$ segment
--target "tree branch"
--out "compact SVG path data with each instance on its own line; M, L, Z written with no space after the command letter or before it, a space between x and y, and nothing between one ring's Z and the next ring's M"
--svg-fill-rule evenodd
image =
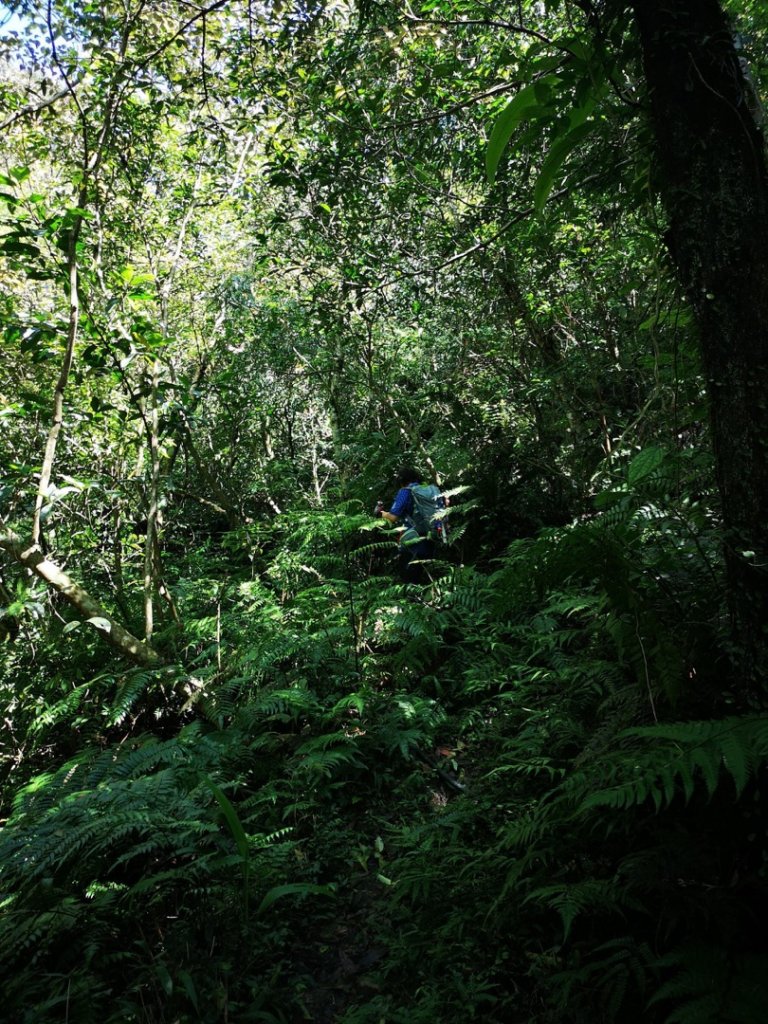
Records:
M209 14L225 6L230 0L218 0L205 8L196 8L196 13L189 19L172 35L165 40L156 48L133 62L134 67L139 68L143 68L155 58L160 55L167 49L193 24L201 18L205 18Z
M0 131L5 129L17 121L27 116L35 114L49 107L59 100L72 94L73 90L73 86L68 84L65 88L43 100L37 103L31 103L12 114L0 123Z
M46 557L37 545L26 545L15 535L0 535L0 550L5 551L24 567L46 582L53 590L60 594L86 619L102 620L92 623L105 640L117 651L142 666L155 667L163 664L163 660L155 649L139 640L113 619L103 607L61 569Z
M572 50L566 46L540 32L522 25L494 19L437 19L421 18L409 12L405 16L407 21L412 24L418 24L433 25L437 27L478 27L495 28L536 39L562 52L575 56Z

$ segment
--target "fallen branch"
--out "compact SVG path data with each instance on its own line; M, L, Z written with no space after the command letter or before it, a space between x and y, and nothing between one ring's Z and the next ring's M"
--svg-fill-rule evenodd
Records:
M23 566L43 580L73 606L84 619L89 621L114 649L142 666L155 667L162 664L163 660L156 650L135 637L110 616L101 605L63 571L46 557L39 547L32 545L27 546L15 535L0 536L0 550L4 550Z

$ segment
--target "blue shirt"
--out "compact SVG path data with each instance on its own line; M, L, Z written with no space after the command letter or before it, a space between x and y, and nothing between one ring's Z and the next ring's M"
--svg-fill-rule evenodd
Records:
M410 487L417 485L419 481L414 481L412 484L399 490L396 495L390 510L390 513L401 519L405 519L411 515L413 510L413 496Z

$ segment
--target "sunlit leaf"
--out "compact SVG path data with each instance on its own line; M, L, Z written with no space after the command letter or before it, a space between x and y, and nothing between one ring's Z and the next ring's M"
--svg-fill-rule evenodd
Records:
M93 616L86 620L98 630L108 633L111 632L112 626L111 622L103 616Z
M590 128L589 124L583 124L555 142L544 161L537 179L534 191L534 206L537 212L541 212L552 190L557 175L566 159L576 146L589 134Z
M555 76L550 75L534 84L529 85L521 89L498 116L491 132L486 152L486 169L489 182L494 182L500 160L512 134L521 122L532 115L534 111L542 108L539 96L543 96L546 86L556 80Z

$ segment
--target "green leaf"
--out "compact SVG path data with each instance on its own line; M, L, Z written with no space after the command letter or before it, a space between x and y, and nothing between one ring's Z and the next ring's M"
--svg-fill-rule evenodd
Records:
M638 325L638 330L644 331L654 329L669 323L676 328L686 326L693 322L693 315L690 309L682 309L676 306L670 309L666 309L653 314Z
M598 100L602 95L605 89L601 89L594 93L589 94L582 104L573 108L569 115L569 129L572 131L584 124L593 111Z
M187 971L180 971L178 975L185 992L196 1011L200 1010L199 1009L197 992L192 978Z
M335 891L334 885L321 885L309 883L291 883L273 887L266 893L259 906L257 913L261 914L278 899L288 895L333 895Z
M493 184L502 154L507 145L512 134L521 122L532 115L534 111L542 111L540 96L543 95L542 90L548 84L556 80L556 76L549 75L533 84L528 85L518 92L496 119L489 140L486 152L486 169L489 183Z
M557 45L563 49L570 51L574 58L581 63L589 63L593 56L592 50L581 40L574 36L562 36L557 41Z
M661 465L665 457L665 450L659 446L653 446L643 450L634 457L628 468L628 483L632 486L648 476Z
M591 129L591 124L582 124L557 140L551 148L541 167L534 191L534 207L537 213L541 212L548 199L553 187L556 175L571 152L589 133Z
M719 780L719 763L713 759L711 751L703 749L693 749L691 756L691 760L700 770L704 780L710 798L713 796L717 788Z
M753 767L748 748L744 743L742 737L737 734L726 734L722 741L722 756L725 767L733 779L736 790L737 796L741 795L753 771Z
M234 807L222 790L207 776L203 776L203 780L213 794L223 813L228 826L231 832L242 863L244 915L248 916L250 861L250 854L247 837L236 811Z
M173 991L173 981L166 967L162 962L155 963L155 971L163 989L166 995L170 996Z
M595 508L600 509L605 509L613 507L621 501L627 494L626 490L619 488L601 492L594 496L593 501Z
M236 846L241 856L246 862L249 856L247 837L234 807L222 790L211 781L208 777L204 777L205 784L209 787L220 806L235 841Z
M107 618L100 616L95 616L87 619L87 622L94 626L97 630L107 633L111 632L112 626L111 622Z

